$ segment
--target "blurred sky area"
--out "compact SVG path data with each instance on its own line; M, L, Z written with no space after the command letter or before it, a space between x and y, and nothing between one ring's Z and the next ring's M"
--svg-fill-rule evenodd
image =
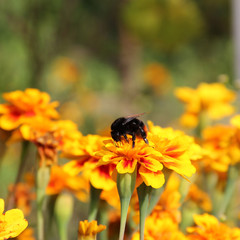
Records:
M231 0L124 0L120 1L104 0L100 1L88 0L35 0L0 0L0 93L32 87L48 92L53 99L60 102L59 110L63 119L70 119L76 122L83 133L100 133L106 131L116 117L145 112L144 120L150 119L157 123L167 127L170 123L174 126L183 109L182 105L175 98L173 93L176 86L186 86L195 87L201 82L214 82L219 80L224 81L228 79L230 84L234 81L232 32L231 23Z

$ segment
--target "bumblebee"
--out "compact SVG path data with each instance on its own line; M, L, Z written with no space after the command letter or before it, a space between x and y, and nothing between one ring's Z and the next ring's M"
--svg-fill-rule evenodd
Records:
M147 135L147 129L145 125L142 121L137 118L142 115L144 114L137 114L139 115L134 115L126 117L121 117L117 119L112 123L111 128L111 135L113 140L117 142L121 141L121 137L123 136L126 140L128 142L127 134L131 135L132 137L132 149L133 147L134 149L136 136L141 137L144 141L147 145L148 144Z

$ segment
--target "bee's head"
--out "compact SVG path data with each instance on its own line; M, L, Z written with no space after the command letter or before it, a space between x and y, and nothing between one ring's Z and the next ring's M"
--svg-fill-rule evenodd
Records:
M114 141L117 141L115 142L121 141L121 136L119 132L117 131L111 131L111 135Z

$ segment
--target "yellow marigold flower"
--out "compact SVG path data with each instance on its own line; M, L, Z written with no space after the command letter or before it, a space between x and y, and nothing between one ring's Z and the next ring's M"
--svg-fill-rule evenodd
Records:
M144 239L149 240L187 240L187 238L183 233L179 231L178 226L172 219L167 217L162 219L159 219L151 216L146 219L145 226ZM135 233L132 238L132 240L139 240L139 233Z
M129 173L133 173L136 168L138 172L138 178L140 178L140 182L144 181L147 186L151 186L154 188L160 188L164 183L164 176L161 170L163 167L159 160L160 157L162 157L162 154L155 150L144 142L142 139L137 139L136 143L134 148L132 148L132 143L124 140L118 145L111 139L104 141L104 145L103 150L96 154L101 157L99 164L105 165L112 164L116 166L116 171L120 174Z
M211 200L207 193L200 190L196 184L192 184L190 187L187 198L193 201L194 202L201 208L205 211L210 212L212 209L212 205Z
M4 200L2 199L0 199L0 240L2 240L15 237L19 235L28 225L28 223L24 218L24 216L21 210L17 209L13 209L6 211L8 212L3 213L4 209Z
M231 115L234 111L233 105L232 107L231 104L237 95L232 91L227 89L223 84L219 83L215 83L209 84L205 83L201 83L196 89L189 88L187 87L177 88L175 92L176 97L185 104L185 113L182 118L181 121L184 126L194 127L198 124L198 120L201 113L206 113L209 118L214 120L219 119L223 117Z
M50 195L54 194L58 194L64 190L68 190L72 192L82 201L86 201L87 199L88 187L88 183L84 177L80 176L72 175L71 172L68 172L68 168L67 164L66 164L61 167L56 165L52 166L51 171L50 179L46 190L46 193Z
M78 236L78 240L95 240L96 238L97 233L98 233L106 229L106 226L102 225L97 225L97 221L93 220L95 221L88 222L88 220L83 220L85 221L80 221L79 223Z
M37 89L28 88L24 91L19 90L8 93L3 94L3 98L9 103L0 104L0 128L7 130L13 130L17 128L23 124L30 121L34 121L36 117L40 116L46 119L55 119L59 117L58 113L55 108L59 105L57 102L50 103L50 97L46 92L41 92Z
M219 222L217 218L214 216L204 213L206 214L200 215L195 215L194 218L195 224L198 226L192 227L188 227L187 230L190 234L187 239L194 240L205 240L209 239L220 240L224 240L228 239L235 240L240 239L240 229L238 228L231 228L226 225L223 223Z
M186 135L180 131L176 131L171 128L162 128L158 126L154 126L152 122L149 121L148 124L150 130L148 136L149 141L153 144L155 150L159 152L162 155L159 159L162 164L167 168L172 170L183 176L190 177L196 171L194 166L192 165L191 160L199 159L200 155L200 147L194 143L194 139Z

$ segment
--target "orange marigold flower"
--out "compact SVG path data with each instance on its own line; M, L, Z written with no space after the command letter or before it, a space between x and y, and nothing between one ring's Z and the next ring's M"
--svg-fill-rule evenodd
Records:
M97 221L94 220L90 222L87 221L89 220L83 220L85 221L80 221L79 223L78 236L78 240L95 240L96 238L97 233L98 233L106 229L106 226L102 225L97 225Z
M105 165L110 164L114 164L116 167L116 171L120 174L129 173L133 173L137 167L138 173L138 178L140 178L140 182L144 181L147 186L151 186L154 188L160 188L164 183L164 176L161 171L163 167L159 160L159 157L162 157L162 154L155 150L144 142L142 139L137 139L136 143L134 148L132 148L132 143L124 140L118 145L111 139L104 141L104 149L96 154L101 157L99 164Z
M88 183L86 179L82 176L80 176L72 175L71 172L68 172L68 168L67 164L66 164L61 167L56 165L52 166L51 171L50 179L46 190L46 193L50 195L54 194L58 194L64 190L68 190L72 192L82 201L86 201L87 199L88 187Z
M76 124L69 120L60 120L56 121L50 120L45 120L41 117L37 117L34 121L27 124L23 124L18 130L20 133L22 139L33 142L37 147L40 157L40 161L41 159L40 166L44 161L49 165L57 162L57 153L59 150L61 151L82 137L82 134L78 130L78 128Z
M116 171L120 174L129 173L133 173L136 168L138 173L137 181L139 185L143 181L147 186L151 186L154 188L160 188L164 183L164 176L162 171L163 167L174 171L185 177L185 176L190 177L195 172L195 168L190 161L199 158L199 153L200 147L194 143L193 139L179 131L175 131L170 128L164 129L158 126L154 126L150 121L149 126L150 130L148 134L149 145L147 144L141 139L136 139L136 145L133 149L131 143L123 139L121 144L117 144L111 139L104 141L104 149L96 154L101 157L99 164L103 165L112 164L116 165Z
M216 119L220 119L223 117L231 115L235 111L231 104L236 96L235 92L227 89L223 84L219 83L215 83L209 84L205 83L201 83L196 89L186 87L178 88L176 89L175 94L179 100L185 104L185 112L181 119L182 124L186 126L193 127L197 126L200 114L205 112L209 118L214 120Z
M4 200L2 199L0 199L0 240L2 240L15 237L19 235L28 225L28 223L24 218L24 216L21 210L17 209L13 209L9 210L4 213L3 214L4 208Z
M206 240L210 239L219 240L224 240L228 239L235 240L240 239L240 229L238 228L231 228L226 225L223 223L219 222L217 218L213 216L206 213L202 215L195 215L194 218L195 224L198 226L192 227L188 227L187 230L190 234L187 239L194 240Z
M149 240L187 240L187 238L183 233L179 231L178 226L172 219L167 217L162 219L155 218L155 217L150 216L146 219L145 226L144 239ZM139 234L138 232L133 235L132 240L139 240Z
M3 98L9 103L0 104L0 128L7 130L13 130L25 123L27 123L30 121L34 121L36 117L40 116L46 119L55 119L59 117L58 113L55 108L59 105L57 102L50 103L50 97L46 92L41 92L37 89L28 88L24 91L19 90L8 93L3 94Z

